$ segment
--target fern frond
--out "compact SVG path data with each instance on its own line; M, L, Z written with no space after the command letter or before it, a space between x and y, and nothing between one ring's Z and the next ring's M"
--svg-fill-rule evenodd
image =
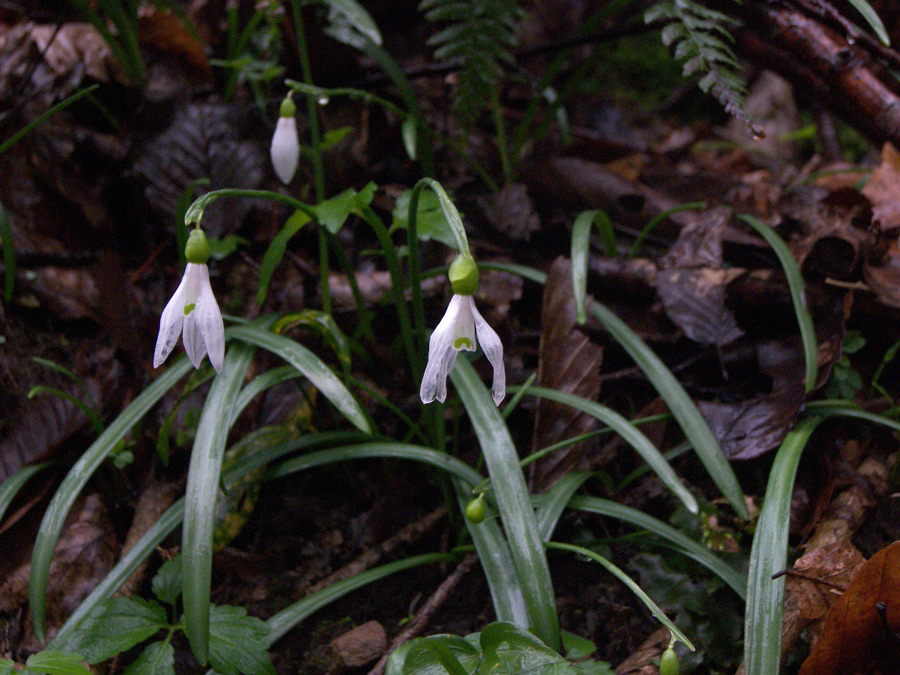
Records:
M733 39L729 29L739 25L739 21L721 12L709 8L693 0L662 0L647 10L643 16L646 23L665 22L661 35L662 43L673 48L675 58L683 61L683 76L701 75L698 84L701 90L717 99L727 112L745 123L756 134L763 134L762 130L749 116L744 109L746 84L737 72L739 68L736 56L731 46Z
M428 22L449 24L439 30L428 40L428 44L435 48L434 55L437 60L459 59L462 63L459 84L455 99L455 107L464 124L473 120L476 113L490 97L502 74L501 64L514 62L512 51L516 44L516 28L522 12L516 0L422 0L419 7Z

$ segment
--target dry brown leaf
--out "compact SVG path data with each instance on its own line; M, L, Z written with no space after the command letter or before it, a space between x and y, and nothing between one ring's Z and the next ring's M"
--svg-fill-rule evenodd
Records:
M884 602L889 631L896 634L900 628L900 542L896 542L877 553L860 568L847 590L828 612L820 639L816 642L810 655L802 665L799 675L851 675L855 673L874 673L880 668L885 673L896 672L898 649L884 630L876 606Z
M211 75L211 71L204 46L186 27L183 21L171 12L158 9L154 7L142 7L139 11L140 42L151 45L167 56L178 58L188 65L189 74L197 73L203 76Z
M539 385L594 400L600 392L599 370L603 353L602 348L592 342L586 334L576 326L570 264L567 259L560 257L552 265L544 288L538 381ZM573 436L585 433L595 428L597 423L593 417L557 403L541 399L538 403L535 419L534 450L539 449ZM538 462L535 471L537 482L545 485L559 477L561 471L571 471L590 446L584 442L558 451Z
M900 200L898 196L900 192L900 153L889 143L885 143L882 152L882 162L872 175L862 192L871 201L873 208L873 220L884 230L900 228Z
M786 588L793 598L800 616L808 621L824 617L831 606L835 604L865 560L863 556L849 540L843 540L828 546L814 549L797 560L792 569L794 573L787 576Z

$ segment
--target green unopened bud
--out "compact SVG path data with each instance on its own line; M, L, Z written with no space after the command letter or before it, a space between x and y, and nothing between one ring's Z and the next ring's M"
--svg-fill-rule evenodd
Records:
M295 116L296 112L296 106L293 101L290 95L287 95L280 105L280 111L279 113L280 117L291 118Z
M457 295L472 296L478 288L479 278L479 271L474 259L470 256L459 255L450 266L448 273L453 293Z
M193 229L188 238L185 249L185 255L187 262L195 264L206 264L210 257L210 248L205 235L203 231L199 229Z
M469 502L465 508L465 515L467 519L474 524L480 523L485 519L486 513L486 508L484 502L484 497L482 493Z

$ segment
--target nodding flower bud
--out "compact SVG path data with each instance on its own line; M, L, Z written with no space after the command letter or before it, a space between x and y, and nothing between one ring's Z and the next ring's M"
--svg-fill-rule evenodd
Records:
M471 256L458 255L450 266L448 273L453 293L457 295L472 296L478 288L479 278L479 273L478 268L474 260Z
M289 93L285 98L280 105L279 117L290 118L295 117L296 111L296 107Z
M288 184L293 177L298 167L300 152L300 147L295 117L296 107L289 94L281 103L279 117L270 147L270 154L274 169L279 178L284 184Z
M204 233L201 229L194 229L190 232L185 249L185 257L188 263L203 264L207 263L211 255L209 245Z

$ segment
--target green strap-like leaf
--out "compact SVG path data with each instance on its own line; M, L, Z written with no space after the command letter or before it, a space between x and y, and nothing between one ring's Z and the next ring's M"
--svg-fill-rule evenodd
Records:
M265 349L275 354L297 369L357 428L367 433L371 433L372 429L369 421L360 405L336 375L313 353L298 343L286 337L274 334L256 326L247 325L229 329L230 336Z
M771 469L764 499L752 545L748 577L748 591L745 618L744 666L746 675L770 675L780 671L783 607L785 577L772 580L773 575L786 568L790 509L795 476L801 455L812 433L821 421L822 417L811 417L803 420L789 433L780 446Z
M740 218L760 234L772 248L778 258L786 277L799 326L804 352L806 368L805 375L805 390L808 394L815 386L818 369L818 349L814 324L806 303L803 277L792 253L785 243L771 227L759 220L751 216L742 214Z
M33 475L50 465L49 463L40 463L42 464L31 465L21 468L6 479L0 486L0 523L6 511L18 492Z
M219 488L222 462L229 429L228 425L246 373L255 351L251 345L237 344L228 349L221 373L213 380L199 419L191 455L185 499L186 506L182 537L182 567L185 622L184 629L196 659L202 666L207 664L209 650L209 631L212 548L216 501Z
M41 642L45 639L45 598L52 555L66 517L80 492L102 462L124 436L164 394L176 384L192 367L187 358L182 357L139 395L107 428L74 464L58 489L46 511L37 536L32 557L29 592L29 602L35 634Z
M686 489L677 475L656 447L638 428L621 415L607 407L579 396L542 387L531 387L527 393L573 407L598 419L610 427L626 442L636 450L663 482L691 513L698 513L699 508L693 495Z
M553 587L534 512L515 448L509 431L487 389L466 359L458 359L451 377L478 438L491 480L493 490L517 575L532 623L532 627L536 635L553 649L560 649L559 629Z

